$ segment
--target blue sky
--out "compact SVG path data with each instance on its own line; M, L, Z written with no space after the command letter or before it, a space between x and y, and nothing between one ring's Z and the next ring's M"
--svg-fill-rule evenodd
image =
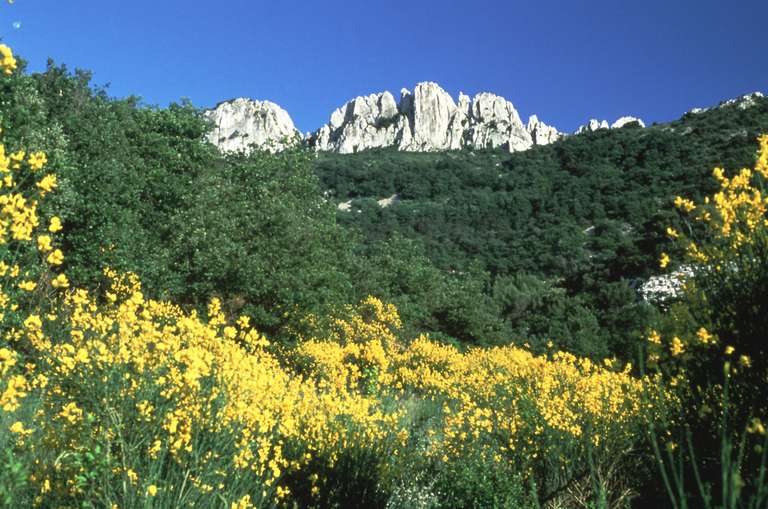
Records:
M48 57L60 63L93 71L95 84L110 84L109 91L113 96L138 95L148 104L164 105L185 97L201 108L238 96L272 100L288 110L300 130L314 130L327 121L331 111L353 97L387 89L395 93L420 81L436 81L451 94L491 91L512 100L524 120L532 114L564 131L571 131L590 117L612 120L629 113L650 122L675 119L687 110L757 90L768 92L768 1L748 0L532 1L347 1L219 0L215 1L139 0L17 0L13 6L0 6L0 31L5 43L30 62L30 70L42 70Z

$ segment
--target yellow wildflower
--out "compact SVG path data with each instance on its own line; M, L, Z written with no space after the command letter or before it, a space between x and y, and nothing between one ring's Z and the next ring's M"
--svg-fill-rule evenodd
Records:
M680 197L682 196L677 196L674 201L675 206L687 212L689 212L695 209L695 204L691 200Z
M19 288L26 291L32 291L36 288L37 284L35 282L26 280L21 282L18 285Z
M239 501L231 503L230 509L251 509L254 507L251 501L250 495L244 495Z
M54 233L55 233L62 230L63 228L61 221L61 219L57 216L52 216L50 222L50 226L49 224L48 231Z
M57 180L55 175L49 174L44 177L41 181L37 182L36 186L44 192L50 192L57 187Z
M39 251L43 252L47 252L52 249L51 240L50 236L46 235L40 235L37 240L37 246Z
M28 159L28 163L32 171L36 171L43 168L47 162L47 158L45 152L37 152L30 155Z
M671 348L670 348L672 356L677 356L683 353L685 349L683 342L677 336L673 337Z
M750 433L764 435L766 434L766 430L760 418L754 417L747 428L747 432Z
M65 274L59 274L51 283L54 288L68 288L69 286L69 282Z
M715 343L714 335L713 337L705 328L701 327L697 332L697 337L701 343L706 345L711 343Z
M52 265L62 265L64 258L62 251L60 249L56 249L47 256L47 262Z
M654 344L659 345L661 344L661 338L659 334L656 330L652 330L648 336L648 340L649 342Z
M0 68L4 74L9 75L17 68L17 62L13 55L12 51L8 46L4 44L0 44Z
M10 426L9 430L13 433L20 434L18 435L24 436L33 433L33 430L29 429L25 429L23 423L17 420L13 425Z
M59 413L59 415L66 420L71 424L75 424L81 420L83 415L83 411L74 402L70 402L65 405Z

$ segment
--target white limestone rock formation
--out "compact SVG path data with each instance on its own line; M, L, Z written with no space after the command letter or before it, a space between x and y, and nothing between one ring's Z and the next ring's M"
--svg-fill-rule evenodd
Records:
M734 105L740 109L744 110L756 105L758 100L765 97L763 93L757 91L752 93L743 95L739 97L728 100L721 103L717 106L720 108Z
M534 145L546 145L554 142L562 138L562 133L558 132L557 129L540 121L536 115L531 115L528 120L526 127L526 129L531 137Z
M715 108L722 108L736 105L735 106L742 110L755 106L759 100L766 96L760 91L756 91L735 98L720 102ZM700 114L710 110L712 108L704 107L697 107L688 111L687 114Z
M575 134L581 134L587 132L593 132L602 129L618 129L634 122L638 123L640 127L645 128L645 123L639 118L631 116L622 116L611 124L606 120L599 121L596 119L590 119L588 123L579 127L575 132Z
M473 99L470 106L470 120L467 132L467 145L477 148L487 148L506 147L512 152L526 150L534 145L530 134L522 122L512 103L503 98L490 93L479 93Z
M245 98L240 98L220 103L213 109L205 112L206 117L212 120L214 126L207 139L225 152L233 152L247 150L253 145L259 148L273 152L280 151L299 142L302 138L301 133L296 129L290 116L286 111L276 104L269 101L258 101Z
M590 119L587 124L580 126L575 132L575 134L581 134L587 132L592 132L596 131L600 129L609 129L610 127L607 120L598 121L597 119Z
M647 281L642 284L639 289L639 294L644 301L657 304L661 304L670 299L675 298L681 295L686 281L690 280L693 276L693 269L689 266L685 265L668 274L663 274L650 277Z
M611 128L614 129L622 128L627 125L633 122L639 124L640 127L645 128L646 126L642 119L636 117L630 116L622 116L613 123L611 124Z
M242 98L221 103L205 114L213 121L214 127L208 138L223 151L247 150L253 145L266 150L279 151L304 139L316 150L351 153L373 148L392 147L405 151L432 151L468 148L506 148L511 151L525 150L535 145L542 145L554 142L564 136L554 128L542 122L534 115L524 125L512 103L501 97L487 92L479 93L473 98L460 92L457 102L435 82L423 82L416 85L413 90L402 89L398 100L388 91L352 99L332 113L328 123L313 133L303 136L296 130L288 113L277 105L268 101L255 101Z
M378 206L382 208L386 208L400 201L399 195L397 194L396 194L391 195L391 196L377 200L377 202Z
M400 150L415 151L428 151L460 148L460 140L452 136L456 126L452 121L458 107L451 96L435 83L431 82L424 82L417 85L412 94L405 90L401 91L401 104L400 111L407 118L410 125L412 137L409 144L400 146Z
M333 112L329 123L319 130L312 136L316 150L343 153L353 153L363 149L385 147L395 145L398 138L402 136L406 121L399 112L397 103L391 93L385 92L355 98Z
M392 146L404 151L430 151L469 148L505 147L512 151L526 150L534 145L551 143L562 136L557 130L541 122L534 115L525 126L512 103L501 97L488 93L477 94L473 99L463 93L459 94L458 103L436 83L424 82L416 85L413 91L402 89L397 105L389 92L354 99L334 112L329 123L310 136L309 141L316 150L349 153L371 148Z

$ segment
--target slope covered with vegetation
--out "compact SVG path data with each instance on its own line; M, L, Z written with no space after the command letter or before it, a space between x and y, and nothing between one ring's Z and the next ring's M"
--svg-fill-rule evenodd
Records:
M393 236L414 240L437 268L472 279L477 289L492 298L485 304L503 331L502 337L526 337L530 342L555 337L567 342L564 346L583 354L614 354L630 359L635 353L632 345L648 318L649 310L637 305L635 287L657 271L656 261L669 240L664 228L678 223L671 206L678 194L698 198L713 189L706 169L718 166L734 168L751 164L756 136L768 128L768 98L747 109L734 104L683 117L669 124L598 131L570 137L551 145L511 154L500 151L459 151L425 154L378 150L352 155L323 154L313 163L323 185L339 203L351 200L350 209L337 212L339 223L363 233L364 245L376 249ZM468 327L462 334L442 324L434 327L471 342L479 335ZM384 208L375 201L396 194L399 200Z

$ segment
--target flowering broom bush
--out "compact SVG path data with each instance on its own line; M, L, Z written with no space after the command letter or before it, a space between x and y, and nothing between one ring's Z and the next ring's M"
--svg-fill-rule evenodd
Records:
M765 426L768 410L766 338L768 327L768 223L765 187L768 177L768 135L759 137L759 151L754 169L744 168L729 178L721 167L712 171L720 189L700 203L681 197L675 198L675 205L688 220L702 225L689 231L702 231L696 238L668 227L667 234L678 247L681 261L693 275L685 281L685 299L671 308L658 330L651 331L648 337L647 361L650 368L662 374L680 397L682 404L673 421L651 423L655 444L664 484L675 507L686 507L694 503L706 507L763 507L768 499L766 450L768 443ZM663 269L672 263L672 258L664 252L659 262Z

